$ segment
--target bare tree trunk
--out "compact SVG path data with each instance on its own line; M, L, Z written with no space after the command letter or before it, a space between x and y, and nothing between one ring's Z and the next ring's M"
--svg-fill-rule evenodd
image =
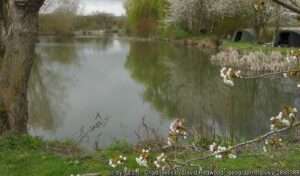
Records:
M3 16L4 14L2 12L3 6L3 2L0 2L0 60L3 56L4 52L4 47L2 39L2 33L4 25L3 24Z
M44 0L1 0L0 5L0 18L2 22L0 22L1 28L0 46L2 46L2 57L0 61L0 97L2 98L3 110L6 113L1 113L0 122L4 123L0 127L0 133L7 132L26 133L27 131L28 112L27 93L27 87L33 62L34 54L34 50L38 32L38 12Z

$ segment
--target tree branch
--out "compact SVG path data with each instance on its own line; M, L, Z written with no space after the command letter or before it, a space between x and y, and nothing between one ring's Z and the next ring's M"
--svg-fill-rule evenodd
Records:
M293 6L287 3L282 1L283 0L272 0L273 2L283 7L292 11L293 12L300 14L300 7Z
M230 147L226 150L221 152L213 153L204 157L196 158L187 161L184 163L188 164L195 161L204 160L208 159L217 155L224 154L232 151L242 147L248 145L263 141L264 140L273 135L285 132L293 128L296 128L300 126L300 122L297 122L292 125L292 126L284 128L279 130L271 131L254 139L246 141L247 142L240 143L234 146Z
M280 75L287 73L291 73L296 72L296 73L300 72L300 69L297 69L293 70L285 71L277 72L267 73L259 75L243 76L240 78L245 79L252 79L263 78L271 76Z

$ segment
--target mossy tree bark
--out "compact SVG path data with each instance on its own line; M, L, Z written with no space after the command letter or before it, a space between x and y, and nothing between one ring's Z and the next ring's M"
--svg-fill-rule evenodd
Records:
M38 29L38 14L40 8L44 2L44 0L1 0L0 3L0 96L1 100L0 117L0 134L5 132L26 133L27 131L28 112L27 93L27 87L33 62L35 45L37 39Z

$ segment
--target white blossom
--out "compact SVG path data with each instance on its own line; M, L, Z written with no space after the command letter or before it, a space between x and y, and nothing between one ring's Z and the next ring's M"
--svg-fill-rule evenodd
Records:
M241 73L241 71L240 70L236 71L232 71L234 70L231 68L227 68L225 67L220 70L220 75L222 79L223 77L223 82L227 85L233 87L234 85L233 77L234 78L242 78Z
M241 71L239 70L235 72L235 76L238 78L241 78Z
M226 147L222 146L219 146L218 149L219 152L222 152L226 150Z
M166 160L166 155L163 153L161 154L158 156L157 155L155 162L154 160L154 165L157 167L155 168L162 169L166 168L166 163L167 165Z
M283 115L283 113L281 111L276 118L280 120L282 119Z
M293 112L296 113L298 112L298 109L297 108L293 108Z
M210 153L211 151L214 155L215 153L215 158L220 159L222 159L224 157L228 157L230 159L235 159L238 157L233 153L231 152L233 151L227 151L228 148L224 146L219 145L214 142L214 143L209 146ZM230 149L230 146L229 147Z
M269 141L267 140L265 140L265 144L268 145L269 143Z
M122 155L121 155L116 159L110 159L109 162L109 166L113 168L119 167L118 166L123 164L127 159L128 158Z
M222 159L223 156L221 155L216 155L215 158L220 159Z
M284 125L289 126L291 125L289 124L291 124L289 120L285 119L284 119L281 121Z
M285 107L284 111L279 113L276 117L272 117L270 118L271 122L270 128L272 132L273 131L275 130L282 129L284 127L288 127L292 125L293 122L296 117L296 113L298 112L297 108L287 107Z
M290 113L289 116L291 118L295 118L297 116L293 113Z
M233 154L229 154L228 157L231 159L236 159L237 157L237 156Z
M234 82L232 80L224 79L223 82L227 85L231 86L232 88L234 86Z
M168 146L172 146L174 142L170 137L168 137L167 144Z
M183 137L183 139L186 139L187 137L187 132L184 126L184 120L182 119L176 119L172 122L171 123L169 129L169 136L168 134L167 144L170 146L174 145L177 141L179 137Z
M268 152L266 145L265 147L264 145L263 150L265 153Z
M140 158L136 158L136 162L137 162L139 166L146 167L148 167L148 163L147 160L142 157L138 157Z
M274 131L275 129L275 125L273 124L272 123L270 127L271 131Z
M220 72L220 76L224 78L226 75L224 74L227 68L225 67L223 67Z
M217 145L218 144L214 143L209 146L209 150L212 152L214 152L217 146Z

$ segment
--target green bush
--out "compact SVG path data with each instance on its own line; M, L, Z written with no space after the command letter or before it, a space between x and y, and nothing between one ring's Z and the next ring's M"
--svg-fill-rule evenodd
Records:
M179 39L186 38L192 35L192 34L188 32L182 28L178 25L170 25L166 27L162 30L161 35L162 37L166 38Z

